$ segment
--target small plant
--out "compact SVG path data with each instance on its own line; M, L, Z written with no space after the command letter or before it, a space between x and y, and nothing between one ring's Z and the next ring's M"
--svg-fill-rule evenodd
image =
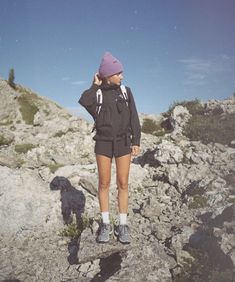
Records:
M61 137L67 133L65 132L64 132L60 130L61 131L56 132L53 137Z
M81 156L81 158L85 158L89 157L89 153L87 151L85 154L84 152Z
M0 146L9 145L13 142L13 140L5 138L4 136L0 135Z
M79 238L82 232L82 230L79 230L77 224L73 222L72 223L67 225L63 230L59 232L59 236L65 237L69 237L73 239L78 238Z
M47 168L49 168L51 173L55 173L59 168L65 166L61 164L51 164L47 166L49 167Z
M66 132L61 130L55 133L53 137L62 137L62 136L67 134L69 132L73 132L71 133L75 132L73 128L69 128Z
M8 84L13 88L15 89L16 87L14 80L15 80L14 70L12 67L9 72L8 80Z
M189 209L193 209L202 208L207 206L207 201L206 197L205 197L201 195L196 195L193 197L193 201L189 203Z
M30 150L32 150L32 149L37 147L36 145L32 144L18 144L16 145L15 146L15 151L18 153L26 153Z
M69 237L72 239L76 239L80 237L83 231L84 230L88 227L91 227L93 223L94 220L85 215L82 215L81 217L77 219L77 222L74 222L74 219L72 223L67 225L63 230L59 232L59 236L68 237Z

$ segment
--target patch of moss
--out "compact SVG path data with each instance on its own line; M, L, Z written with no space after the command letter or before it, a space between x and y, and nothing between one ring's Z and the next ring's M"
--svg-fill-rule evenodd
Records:
M61 164L51 164L47 166L49 167L47 168L49 168L51 173L55 173L56 171L57 170L61 167L65 166Z
M207 206L207 198L205 196L201 195L196 195L193 197L193 201L189 203L189 209L193 209L202 208Z
M33 124L34 116L39 110L39 106L41 101L41 98L39 97L34 93L33 93L22 87L17 87L17 91L21 93L21 95L17 98L20 106L20 110L22 117L26 124Z
M73 132L71 133L77 132L72 128L70 128L66 131L65 132L61 130L55 133L53 137L61 137L69 132Z
M0 135L0 146L9 145L11 144L13 140L8 139L6 138L2 135Z
M0 126L5 126L10 125L14 122L13 121L8 119L4 121L2 121L0 122Z
M61 137L67 133L65 132L64 132L60 130L61 131L56 132L53 136L54 137Z
M43 111L47 117L50 113L50 111L45 109Z
M15 151L18 153L26 153L30 150L32 150L32 149L37 147L36 145L32 144L18 144L16 145L15 146Z

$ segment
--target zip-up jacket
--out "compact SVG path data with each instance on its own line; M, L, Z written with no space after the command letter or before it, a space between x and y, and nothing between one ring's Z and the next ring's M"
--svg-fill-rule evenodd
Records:
M120 86L116 85L103 85L99 86L94 83L88 90L84 91L80 98L78 102L91 114L95 122L96 135L92 138L95 140L113 140L115 141L121 138L131 136L131 141L132 145L140 145L141 129L139 119L134 100L132 93L129 87L126 87L128 97L128 101L124 99ZM97 113L97 107L99 106L97 102L96 93L99 88L101 89L103 97L103 101L99 113Z

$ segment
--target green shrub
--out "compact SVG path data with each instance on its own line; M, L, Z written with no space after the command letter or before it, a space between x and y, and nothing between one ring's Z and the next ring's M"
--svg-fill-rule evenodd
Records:
M215 142L227 145L231 143L232 140L235 140L235 113L227 114L222 116L223 110L219 107L218 107L209 112L206 111L198 99L191 101L187 101L175 102L170 106L168 112L164 115L170 116L173 110L177 105L181 105L187 108L191 116L183 130L183 134L187 137L192 141L200 141L205 144L212 142L216 143Z
M153 133L156 129L156 122L150 119L146 118L143 121L142 130L141 128L142 132L150 134L154 134Z
M72 222L72 223L67 225L62 231L60 231L59 235L65 237L69 237L72 239L76 239L80 237L82 232L88 227L91 227L93 223L94 220L85 215L81 216L83 217L78 218L77 222Z
M30 150L31 150L36 147L37 147L36 145L32 144L18 144L16 145L15 146L15 151L18 153L26 153Z
M213 142L224 144L230 144L232 140L235 140L235 113L231 113L233 114L228 114L224 116L220 116L211 114L207 115L200 115L198 114L191 117L184 129L183 134L191 140L204 142L202 143L207 144Z
M8 84L13 88L15 89L16 87L14 80L15 80L14 70L12 67L9 72L8 80Z
M157 122L153 120L148 118L146 118L143 120L143 124L141 129L143 133L151 134L157 136L161 136L165 134L166 133L164 129L164 128L161 127L161 125L156 123Z
M182 101L174 101L170 106L167 113L170 115L172 113L174 108L179 105L186 107L191 115L202 114L204 114L205 110L200 101L198 98L195 98L195 100L189 101L184 100Z

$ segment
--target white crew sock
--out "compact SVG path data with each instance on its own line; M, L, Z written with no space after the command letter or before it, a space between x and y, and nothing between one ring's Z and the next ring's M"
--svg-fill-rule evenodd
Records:
M103 223L108 224L110 224L109 216L109 212L108 211L106 212L101 212L102 218Z
M127 213L120 213L119 216L120 219L119 222L120 225L126 225L127 223Z

